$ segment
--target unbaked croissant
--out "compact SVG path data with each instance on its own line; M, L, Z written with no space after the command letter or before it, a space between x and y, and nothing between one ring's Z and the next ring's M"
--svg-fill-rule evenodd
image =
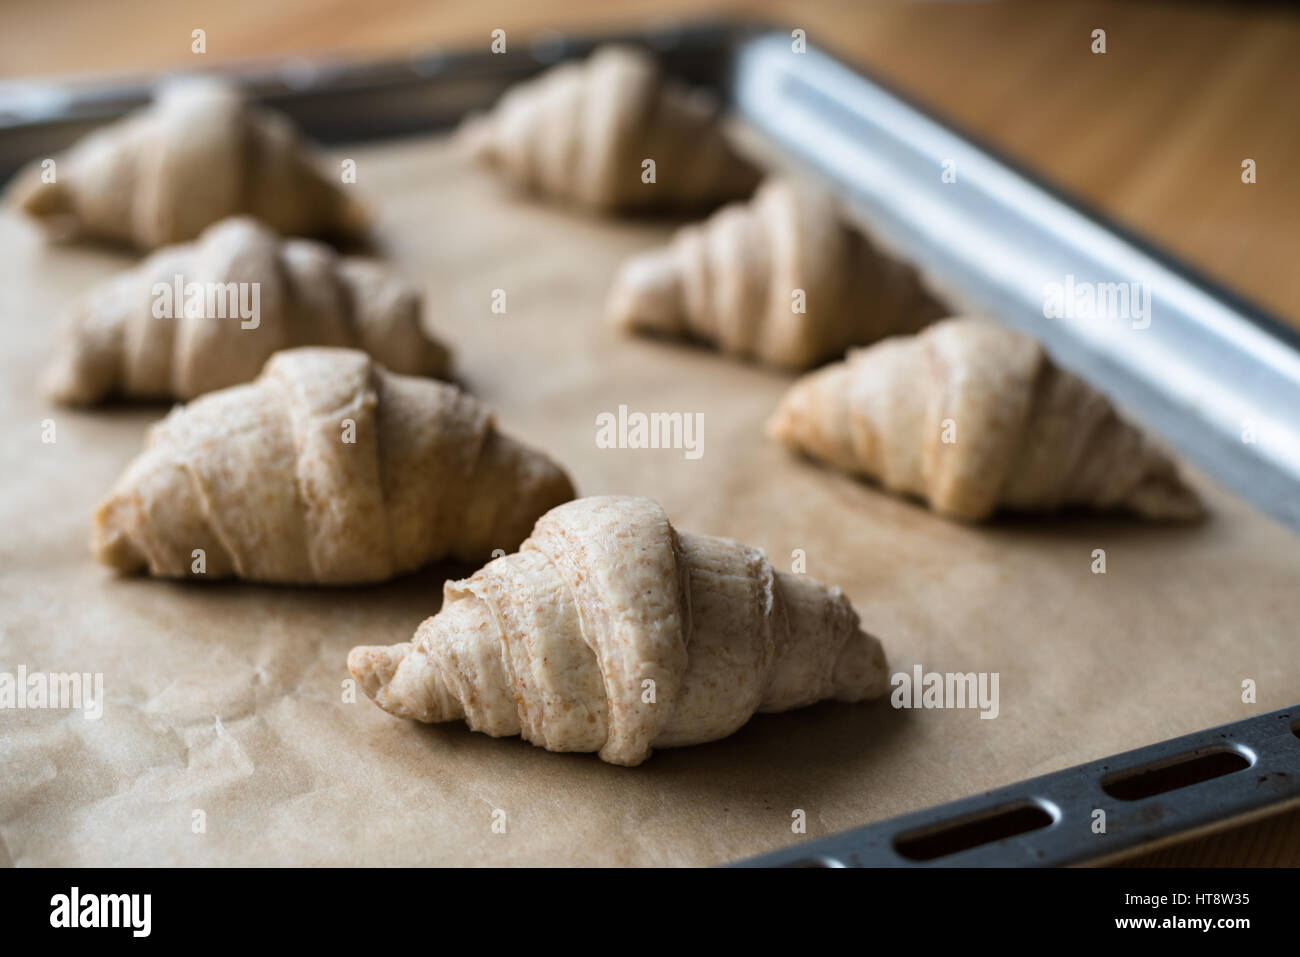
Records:
M706 208L750 193L758 181L758 171L734 152L721 131L717 109L705 96L662 74L649 54L627 47L603 47L585 61L559 64L537 78L510 89L489 114L472 116L462 128L462 138L472 156L521 188L603 212ZM654 160L654 182L643 182L644 160Z
M828 698L854 702L883 695L889 683L881 643L860 629L857 615L841 591L804 576L775 572L761 551L729 540L676 532L660 505L648 498L611 496L579 499L544 514L518 553L495 559L466 580L446 583L441 611L420 625L412 641L391 645L353 648L347 665L365 693L392 715L430 723L464 719L472 729L496 736L517 736L552 751L598 751L604 761L630 766L642 763L653 749L703 743L732 734L756 712L780 712Z
M517 546L539 515L574 495L570 480L549 458L497 432L484 405L445 383L388 373L359 351L311 347L276 353L256 381L209 394L173 411L150 431L145 449L129 466L95 516L94 550L100 561L126 574L147 570L156 576L216 579L234 576L262 582L344 584L381 581L449 556L468 563Z
M982 521L997 509L1044 510L1067 506L1128 510L1154 520L1191 520L1203 513L1197 495L1183 482L1174 463L1138 429L1120 418L1108 400L1078 377L1055 366L1035 340L984 319L954 317L915 335L892 338L801 378L788 392L768 425L769 435L826 463L878 481L888 491L925 499L939 514L965 521Z
M449 370L449 351L421 329L421 294L380 262L339 256L327 246L310 240L283 239L257 221L239 216L207 228L196 242L163 248L129 270L94 287L75 301L64 318L62 337L47 376L47 389L56 400L80 404L98 402L111 394L142 398L188 398L253 379L275 351L305 344L363 348L391 372L443 377Z
M667 247L634 257L618 272L606 310L611 321L622 329L703 340L728 353L789 369L801 369L843 354L848 346L867 344L892 334L914 331L943 315L941 306L922 288L915 269L882 253L842 219L833 198L819 190L781 179L766 181L750 203L728 205L703 223L682 228Z
M213 79L183 81L165 89L152 105L88 135L55 161L53 182L43 182L40 161L17 176L9 200L42 222L57 239L78 236L127 242L146 249L194 238L207 226L233 214L253 215L285 235L354 236L366 231L366 213L338 181L330 180L315 166L287 117L246 103L237 89Z

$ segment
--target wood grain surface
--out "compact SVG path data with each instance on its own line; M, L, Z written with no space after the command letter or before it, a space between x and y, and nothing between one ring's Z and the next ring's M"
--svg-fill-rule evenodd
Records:
M299 0L212 2L7 0L0 8L0 78L192 68L294 55L390 56L486 42L495 27L523 40L544 30L565 31L666 23L685 18L747 17L806 29L811 39L875 73L1058 186L1300 328L1300 112L1300 16L1283 5L1147 2L878 3L849 0L566 0L520 3L509 0ZM1145 865L1300 864L1300 811L1172 847L1133 861ZM207 32L207 53L200 57L190 51L192 29ZM1106 30L1107 53L1090 52L1092 30ZM1258 182L1242 184L1241 163L1256 160Z
M1300 328L1300 117L1300 15L1283 5L1150 2L875 3L855 0L583 0L519 3L515 0L292 0L177 3L173 0L118 0L112 3L9 0L0 7L0 77L183 68L290 55L393 56L444 46L484 44L495 27L524 40L542 31L667 23L690 17L748 17L806 29L811 38L870 69L1061 187ZM207 32L207 54L191 53L191 31L199 27ZM1242 184L1240 163L1249 157L1257 163L1257 183ZM1106 30L1107 53L1091 53L1092 30Z

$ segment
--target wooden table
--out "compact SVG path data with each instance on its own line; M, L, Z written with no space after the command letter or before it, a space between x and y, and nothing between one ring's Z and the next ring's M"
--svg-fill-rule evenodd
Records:
M875 3L858 0L566 0L523 4L509 0L296 0L175 3L171 0L53 3L48 0L8 0L0 11L0 76L188 68L287 55L392 56L442 46L487 44L489 31L499 27L522 40L541 30L587 29L704 16L746 16L806 29L811 38L864 65L1102 212L1145 235L1300 328L1300 271L1297 267L1300 183L1295 174L1300 153L1300 18L1280 5L1134 2ZM191 53L191 33L206 30L207 54ZM1093 29L1106 30L1107 53L1091 52ZM1256 160L1257 183L1243 184L1241 163Z
M54 3L49 0L8 0L0 10L0 77L198 68L284 56L386 57L487 42L497 27L522 41L542 30L589 30L703 17L750 17L807 30L809 38L864 66L1058 186L1300 328L1300 18L1280 5L1148 2L873 3L850 0L644 0L564 0L523 4L509 0L275 0L176 3L172 0ZM1192 841L1137 859L1142 864L1300 864L1300 811ZM193 30L206 31L206 54L191 52ZM1242 183L1242 162L1254 159L1258 182ZM1092 52L1096 29L1106 33L1106 53Z

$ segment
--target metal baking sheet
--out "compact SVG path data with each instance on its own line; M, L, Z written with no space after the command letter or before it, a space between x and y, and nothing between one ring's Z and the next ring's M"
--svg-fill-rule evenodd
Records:
M875 82L813 47L797 53L785 31L704 26L652 34L578 38L547 37L509 54L442 52L380 64L325 62L253 65L234 72L253 95L290 114L313 139L333 143L421 132L453 124L467 111L488 106L510 83L611 40L646 44L673 73L716 90L740 118L782 154L829 182L885 245L917 264L936 288L953 302L994 316L1043 340L1059 361L1083 374L1196 464L1295 530L1300 523L1300 337L1270 317L1061 196ZM1293 773L1297 739L1287 711L1158 745L759 859L762 864L1077 863L1084 853L1055 845L1063 813L1080 811L1053 789L1073 782L1071 794L1088 795L1110 768L1164 763L1210 746L1205 739L1230 736L1251 773L1230 773L1139 800L1132 805L1139 813L1158 800L1162 814L1136 813L1123 819L1124 847L1135 847L1222 819L1280 808L1300 797L1300 774ZM157 77L102 83L6 84L0 88L0 182L27 159L63 148L94 126L147 102ZM1051 821L1020 836L1001 838L926 860L899 855L895 840L1008 813L1032 824L1036 809ZM1145 318L1044 315L1047 288L1066 284L1136 283L1150 298ZM1282 769L1262 789L1253 770L1263 762Z
M738 113L782 149L824 175L870 222L875 233L924 270L951 300L1036 336L1059 360L1108 393L1190 459L1268 513L1298 530L1300 521L1300 336L1269 316L1069 201L884 88L816 50L794 55L784 34L765 34L740 47L732 80ZM1086 309L1059 310L1047 302L1052 291L1123 286L1149 300L1144 308L1088 314Z
M740 863L747 867L794 867L1061 866L1096 863L1113 859L1178 838L1300 804L1300 709L1283 709L1131 751L816 841L809 842Z

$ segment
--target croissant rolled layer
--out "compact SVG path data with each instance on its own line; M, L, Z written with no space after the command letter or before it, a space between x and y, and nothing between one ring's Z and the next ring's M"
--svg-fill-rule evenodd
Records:
M1122 419L1108 400L1080 378L1056 366L1035 340L982 318L951 318L912 336L901 336L850 353L847 359L809 374L793 385L768 424L769 435L817 460L876 481L889 491L922 499L940 514L964 521L982 521L998 509L1036 511L1072 506L1125 510L1155 520L1194 520L1204 513L1199 500L1166 453L1136 427Z
M150 431L144 451L132 462L95 515L94 551L99 560L121 572L210 579L232 577L278 583L347 584L381 581L442 558L481 562L494 550L515 548L540 514L574 496L569 478L549 458L496 431L489 411L475 399L444 383L393 374L375 366L367 354L344 349L306 348L277 353L255 382L211 393L173 411Z
M364 349L388 369L403 374L443 376L450 370L450 351L422 329L420 292L377 261L338 255L325 245L310 240L284 239L254 220L238 216L207 228L195 242L159 249L134 268L97 285L76 300L65 314L56 354L46 376L46 389L55 399L72 404L95 403L113 395L137 398L188 398L253 379L275 351L309 344Z
M253 215L284 235L359 237L367 230L367 213L338 180L328 179L314 163L287 117L248 103L236 88L219 81L203 78L165 88L155 103L87 136L54 161L52 178L45 161L18 174L9 197L18 208L42 222L58 238L84 237L123 242L149 249L195 238L205 227L233 215Z
M365 693L392 715L424 722L465 720L472 729L496 736L517 736L552 751L598 751L605 761L626 766L642 763L653 749L697 744L731 735L756 712L779 712L827 699L855 702L882 695L889 685L880 641L861 630L856 613L841 592L804 576L775 572L761 551L729 540L676 532L658 503L637 497L593 497L557 507L542 517L519 552L494 560L464 581L446 583L442 611L422 623L409 643L353 648L347 665Z
M758 172L731 148L720 127L717 106L701 94L662 74L650 55L628 47L614 46L600 49L586 61L562 63L533 80L511 88L489 114L471 117L460 134L469 154L521 189L604 212L707 208L750 193L758 182Z
M729 354L788 369L802 369L840 355L850 346L867 344L896 333L912 332L941 316L941 307L925 290L913 268L883 253L842 220L835 201L822 191L779 178L765 183L751 202L728 205L702 223L681 228L668 246L630 259L616 277L606 310L611 323L624 330L703 341Z

